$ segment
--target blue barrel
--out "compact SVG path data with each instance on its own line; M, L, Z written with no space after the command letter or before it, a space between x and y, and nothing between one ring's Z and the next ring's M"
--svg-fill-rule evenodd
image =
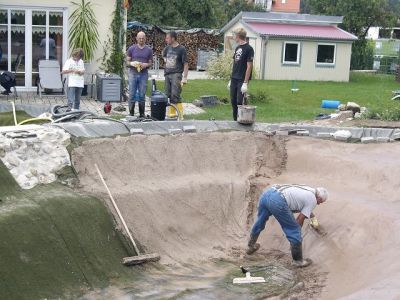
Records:
M332 109L337 109L341 103L339 100L322 100L321 107L321 108Z

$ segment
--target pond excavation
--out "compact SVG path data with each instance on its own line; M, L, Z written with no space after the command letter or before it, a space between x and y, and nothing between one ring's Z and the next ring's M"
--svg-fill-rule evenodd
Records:
M397 258L400 250L400 202L399 189L400 163L398 158L400 144L354 144L303 137L270 136L261 132L223 131L217 132L170 135L135 135L89 139L78 142L70 152L72 167L58 182L23 191L1 163L0 240L0 299L285 299L398 299L400 295L400 263ZM322 234L312 229L306 219L302 229L304 256L314 262L307 268L293 268L289 244L275 218L271 217L259 239L260 249L252 255L245 254L250 231L257 215L258 199L263 190L280 183L294 183L326 187L329 192L328 201L314 210L322 229ZM128 238L95 165L97 165L141 254L158 253L161 260L136 266L123 266L122 259L137 254ZM250 284L233 284L233 278L245 277L239 266L251 271L251 276L264 278L265 282ZM63 180L74 184L64 185Z

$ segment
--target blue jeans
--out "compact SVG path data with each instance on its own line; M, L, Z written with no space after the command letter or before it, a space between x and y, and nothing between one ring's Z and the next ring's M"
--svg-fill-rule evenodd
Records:
M68 101L68 108L71 109L71 108L79 110L80 108L80 100L83 88L79 87L68 87L67 97Z
M265 227L266 223L271 215L276 218L290 243L298 244L302 242L301 229L300 225L296 221L286 201L282 195L274 189L271 188L265 191L264 191L259 200L257 221L256 221L252 228L251 235L258 235Z
M129 105L130 107L132 103L136 101L143 102L145 101L145 96L147 88L148 73L134 73L131 71L129 71L128 79L129 81ZM139 99L135 99L135 96L137 89L139 93Z

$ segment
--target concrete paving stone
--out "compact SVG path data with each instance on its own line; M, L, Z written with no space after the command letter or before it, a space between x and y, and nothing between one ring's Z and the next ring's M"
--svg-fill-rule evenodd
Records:
M289 135L289 131L285 130L277 130L275 134L279 136L285 136Z
M370 143L374 143L375 141L376 140L372 137L364 137L362 138L361 139L361 143L366 144Z
M300 130L295 133L299 136L309 136L310 134L311 133L307 130Z
M178 128L171 128L169 129L168 130L169 134L177 134L182 133L182 129Z
M377 137L377 142L382 143L386 143L390 141L390 138L388 137Z
M327 132L318 132L317 135L317 137L322 138L330 138L332 137L331 133Z
M197 130L196 126L192 125L186 125L184 126L183 127L183 131L189 133L193 132L197 132Z
M18 95L17 102L15 103L22 104L26 104L53 105L67 105L67 100L65 96L49 95L43 95L41 99L35 92L19 92ZM81 110L85 110L93 112L98 114L101 116L105 116L103 109L105 103L96 100L87 96L83 96L81 99ZM206 112L191 103L183 103L184 115L188 115L199 114ZM152 114L151 113L150 98L147 97L145 112L148 115ZM113 102L112 105L114 107L121 104L124 106L128 107L128 103L126 102L121 103L117 102ZM119 112L113 111L113 113L123 115L128 115L128 108L123 112Z
M144 130L141 128L131 128L130 131L131 134L144 134Z

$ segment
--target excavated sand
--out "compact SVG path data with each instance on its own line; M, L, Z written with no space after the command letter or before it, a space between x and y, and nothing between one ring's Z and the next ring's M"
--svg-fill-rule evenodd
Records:
M94 163L98 164L120 208L136 238L147 252L160 252L164 264L189 264L198 265L211 258L232 257L233 252L243 253L250 228L254 219L258 196L262 189L273 183L299 183L327 187L330 193L330 201L317 207L315 213L327 234L321 237L304 225L303 230L305 256L311 258L320 272L327 272L328 277L320 299L400 299L400 263L397 257L400 252L400 197L398 193L400 182L399 144L350 144L306 138L290 138L288 142L276 137L271 138L259 133L228 132L171 136L136 136L88 141L73 151L72 159L84 191L97 195L109 203L107 195L93 167ZM285 252L289 255L288 244L275 220L271 218L260 239L264 251L275 249ZM303 291L296 295L301 299L311 298L310 294Z
M249 224L253 221L248 219L249 180L254 174L270 177L277 176L285 162L285 154L283 143L260 134L234 133L213 133L172 136L136 136L89 141L75 150L72 156L74 165L84 189L107 200L104 188L99 180L93 165L97 163L127 222L137 240L144 246L147 251L161 253L162 263L178 263L197 262L224 255L227 249L240 246L247 237Z
M337 299L341 297L348 299L400 299L400 261L398 257L400 252L400 178L400 144L350 144L319 140L294 138L287 143L288 159L286 170L277 180L281 182L300 182L316 186L325 186L330 192L329 202L318 206L315 212L328 235L321 237L304 228L305 253L324 271L328 271L328 279L321 299ZM285 239L275 240L272 245L267 234L263 234L263 242L273 247L281 248L286 246Z

